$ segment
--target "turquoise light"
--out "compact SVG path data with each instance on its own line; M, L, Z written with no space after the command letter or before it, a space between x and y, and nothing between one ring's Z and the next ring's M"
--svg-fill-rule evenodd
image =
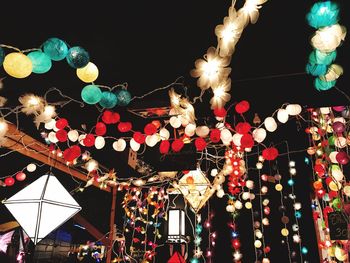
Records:
M190 261L190 263L199 263L199 260L196 258L192 258Z
M94 104L98 103L101 99L102 97L102 93L99 87L95 85L88 85L84 87L81 93L81 96L84 102L85 102L88 104Z
M43 50L45 54L49 56L51 60L58 61L63 60L66 56L68 52L68 48L66 44L63 40L56 38L51 38L49 39L43 43Z
M302 247L301 251L303 255L304 254L307 254L308 253L308 249L306 247Z
M116 91L116 93L115 93L117 97L118 105L121 106L127 106L130 102L131 100L131 96L130 92L124 89L119 89L121 90Z
M49 56L43 52L41 51L32 51L34 52L30 52L27 56L31 61L33 66L32 72L39 74L45 73L49 71L50 70L52 66L52 62Z
M325 1L327 2L318 2L313 5L310 11L307 15L306 18L310 26L315 28L317 29L323 27L330 26L336 24L339 20L339 7L336 3L329 1Z
M327 72L328 67L327 65L319 64L312 64L308 63L306 67L306 71L307 73L312 75L313 76L318 76L325 75Z
M110 108L114 108L117 104L118 100L117 101L117 96L113 93L108 91L104 91L103 93L102 91L102 97L99 103L102 107L110 109Z
M294 184L294 180L293 179L289 179L288 181L288 185L291 186L295 185Z
M89 63L90 57L87 51L83 48L79 46L75 46L75 47L70 48L66 57L66 59L69 65L75 69L84 67Z
M198 224L197 223L195 231L198 235L199 234L201 233L203 228L202 225Z
M333 62L334 62L337 56L337 51L335 50L331 52L327 53L321 52L320 50L316 49L312 51L309 56L309 63L312 64L318 64L329 65Z
M302 215L300 211L296 211L295 213L295 217L298 219L300 219Z
M330 89L335 86L336 82L336 80L327 82L328 81L323 81L322 79L318 78L316 78L314 82L314 84L315 88L319 91L325 91Z

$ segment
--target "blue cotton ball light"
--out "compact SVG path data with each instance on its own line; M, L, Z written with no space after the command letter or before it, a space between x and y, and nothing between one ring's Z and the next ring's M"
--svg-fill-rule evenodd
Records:
M2 47L0 47L0 66L1 66L4 60L5 54L5 53Z
M82 100L88 104L94 104L99 103L102 97L102 93L101 90L98 86L94 85L88 85L84 87L81 93Z
M320 78L316 78L314 82L314 84L315 88L319 91L325 91L330 89L335 86L336 82L336 80L330 81L325 81Z
M49 71L51 69L52 65L52 63L50 58L48 55L41 51L35 51L31 52L27 55L30 60L31 60L33 67L32 72L39 74L45 73Z
M327 65L319 64L312 64L308 63L306 67L306 71L307 73L312 75L313 76L320 76L326 74L327 70Z
M317 49L316 49L312 51L309 56L309 63L314 64L318 64L329 65L334 62L337 56L337 51L335 50L331 52L325 53Z
M126 106L130 103L131 99L131 95L130 92L124 89L119 89L121 90L116 91L116 94L115 92L117 99L119 107L120 106Z
M113 93L109 91L104 91L103 93L102 91L102 96L100 101L99 102L100 105L104 108L109 108L107 109L114 108L117 104L118 100L116 95Z
M339 8L338 4L335 3L330 1L325 1L327 2L318 2L313 5L310 11L307 15L306 18L310 26L315 28L317 29L323 27L330 26L335 24L338 23L339 19Z
M79 46L76 46L69 49L66 58L67 61L70 66L76 69L78 68L82 68L86 66L89 63L90 57L87 51L83 48Z
M43 50L44 53L49 56L51 60L55 61L59 61L65 59L68 52L68 48L66 43L62 40L58 38L50 38L44 42L42 46Z

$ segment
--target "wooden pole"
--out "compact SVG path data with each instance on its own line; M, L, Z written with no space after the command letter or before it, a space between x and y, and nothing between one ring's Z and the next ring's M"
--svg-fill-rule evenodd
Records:
M110 263L112 258L112 254L113 246L114 242L113 241L115 233L114 229L115 219L115 209L116 205L117 189L115 186L112 191L112 201L110 213L110 231L109 235L110 245L107 251L107 256L106 263Z

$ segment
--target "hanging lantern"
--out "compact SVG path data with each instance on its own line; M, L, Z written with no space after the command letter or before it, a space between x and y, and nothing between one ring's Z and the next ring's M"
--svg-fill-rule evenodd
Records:
M62 60L67 57L68 49L67 45L63 40L56 38L50 38L44 42L43 45L43 50L45 54L49 56L51 60L58 61Z
M41 51L34 51L32 52L31 52L27 55L30 60L31 60L32 64L33 67L32 72L39 74L45 73L49 71L51 69L52 65L52 63L50 57L43 52Z
M184 210L180 209L169 209L168 212L168 231L167 242L170 243L188 243L186 242L185 229L185 214Z
M68 220L82 209L79 205L62 185L55 176L49 175L44 175L8 199L3 202L4 204L34 243L35 245L51 232Z
M137 152L140 148L140 144L138 143L132 138L130 141L130 146L133 151Z
M76 69L76 73L79 79L86 83L94 82L97 78L99 74L99 71L97 67L94 63L90 62L84 67Z
M197 212L204 206L208 199L212 196L213 192L211 190L212 186L204 173L199 169L193 170L183 176L179 181L179 188L180 190L195 212Z
M78 68L82 68L86 66L89 63L90 57L87 51L83 48L79 46L77 46L70 48L68 51L66 58L67 61L70 66L76 69Z
M27 56L22 53L18 52L14 52L7 55L6 55L4 60L3 62L3 66L6 73L13 77L18 78L24 78L29 76L32 72L33 66L31 61Z

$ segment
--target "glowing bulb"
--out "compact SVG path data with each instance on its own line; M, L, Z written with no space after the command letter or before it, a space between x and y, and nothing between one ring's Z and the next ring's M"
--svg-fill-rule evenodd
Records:
M92 159L88 161L85 165L86 170L89 172L91 172L98 169L98 162L95 160Z
M212 78L213 77L217 74L220 64L220 62L216 59L212 59L214 60L209 60L208 62L203 65L203 72L208 78Z

